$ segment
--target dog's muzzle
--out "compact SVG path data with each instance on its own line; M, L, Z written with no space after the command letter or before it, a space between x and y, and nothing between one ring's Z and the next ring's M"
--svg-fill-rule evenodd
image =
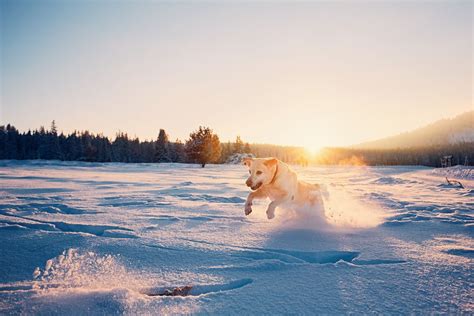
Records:
M260 182L255 185L252 185L252 183L249 178L246 182L246 185L252 189L254 191L261 187L262 183Z
M252 183L250 179L247 179L246 182L245 182L248 187L251 187L252 185Z

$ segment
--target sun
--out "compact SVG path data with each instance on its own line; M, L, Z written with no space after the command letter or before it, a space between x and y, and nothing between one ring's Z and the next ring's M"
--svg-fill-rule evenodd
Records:
M300 146L304 148L309 156L314 157L325 147L324 144L328 139L322 138L323 133L318 133L313 129L307 128L304 133L302 132L295 136L299 141Z
M322 147L318 146L304 146L305 149L311 157L313 157L315 156L321 151Z

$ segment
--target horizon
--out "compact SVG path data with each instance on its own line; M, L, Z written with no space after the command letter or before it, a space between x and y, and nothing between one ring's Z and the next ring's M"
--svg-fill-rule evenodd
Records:
M472 110L472 2L434 3L338 3L202 3L138 2L132 3L29 1L1 1L2 32L0 124L10 123L20 130L36 129L56 120L59 129L69 134L74 130L86 130L112 138L119 130L147 141L156 139L160 128L165 129L172 139L184 140L200 125L211 127L220 137L222 142L234 141L237 135L249 143L304 147L312 152L324 147L345 147L399 134Z
M402 131L398 133L374 140L368 140L361 143L344 146L326 146L314 149L303 146L291 144L285 144L263 143L253 142L252 140L242 139L243 143L247 143L250 145L263 145L300 148L306 150L310 156L318 155L321 150L328 148L348 148L365 143L381 140L383 139L403 135L401 134L409 133L415 130L426 127L434 123L444 120L450 120L465 114L473 112L474 114L474 110L463 112L451 117L441 118L435 121L408 131ZM58 129L58 134L62 133L66 136L75 132L79 132L79 133L87 131L94 135L102 135L113 141L115 137L121 133L125 134L132 139L139 139L139 142L156 141L159 133L162 128L158 128L156 134L156 138L141 138L136 135L130 135L127 131L117 130L117 132L112 135L106 135L98 130L98 132L85 129L74 129L71 131L67 132L62 129L56 120L52 120L49 125L43 125L33 128L28 128L24 130L19 129L16 125L8 122L4 124L2 123L0 126L10 125L16 128L22 133L26 133L29 131L37 131L43 128L47 131L51 130L51 125L53 121ZM184 139L175 138L166 130L165 130L170 142L175 143L173 142L179 141L185 143L188 137L182 138ZM235 135L234 139L224 140L220 139L221 144L228 143L234 144L237 137L241 135ZM200 128L198 127L189 131L189 134Z

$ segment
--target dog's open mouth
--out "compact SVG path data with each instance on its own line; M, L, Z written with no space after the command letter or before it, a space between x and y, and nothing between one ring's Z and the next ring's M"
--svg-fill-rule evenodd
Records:
M260 182L255 185L250 187L252 191L253 190L254 191L261 187L262 183Z

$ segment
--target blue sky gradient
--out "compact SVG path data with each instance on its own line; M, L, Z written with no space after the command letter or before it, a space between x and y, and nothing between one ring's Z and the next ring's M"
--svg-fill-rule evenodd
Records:
M317 2L171 2L149 1L74 1L1 1L1 91L0 124L11 123L23 130L49 124L54 118L64 132L87 129L112 136L119 130L147 139L156 138L159 128L165 128L172 138L185 139L190 131L201 125L209 125L226 141L238 135L249 142L302 145L312 149L328 145L348 145L394 134L472 109L472 26L473 6L471 1Z

